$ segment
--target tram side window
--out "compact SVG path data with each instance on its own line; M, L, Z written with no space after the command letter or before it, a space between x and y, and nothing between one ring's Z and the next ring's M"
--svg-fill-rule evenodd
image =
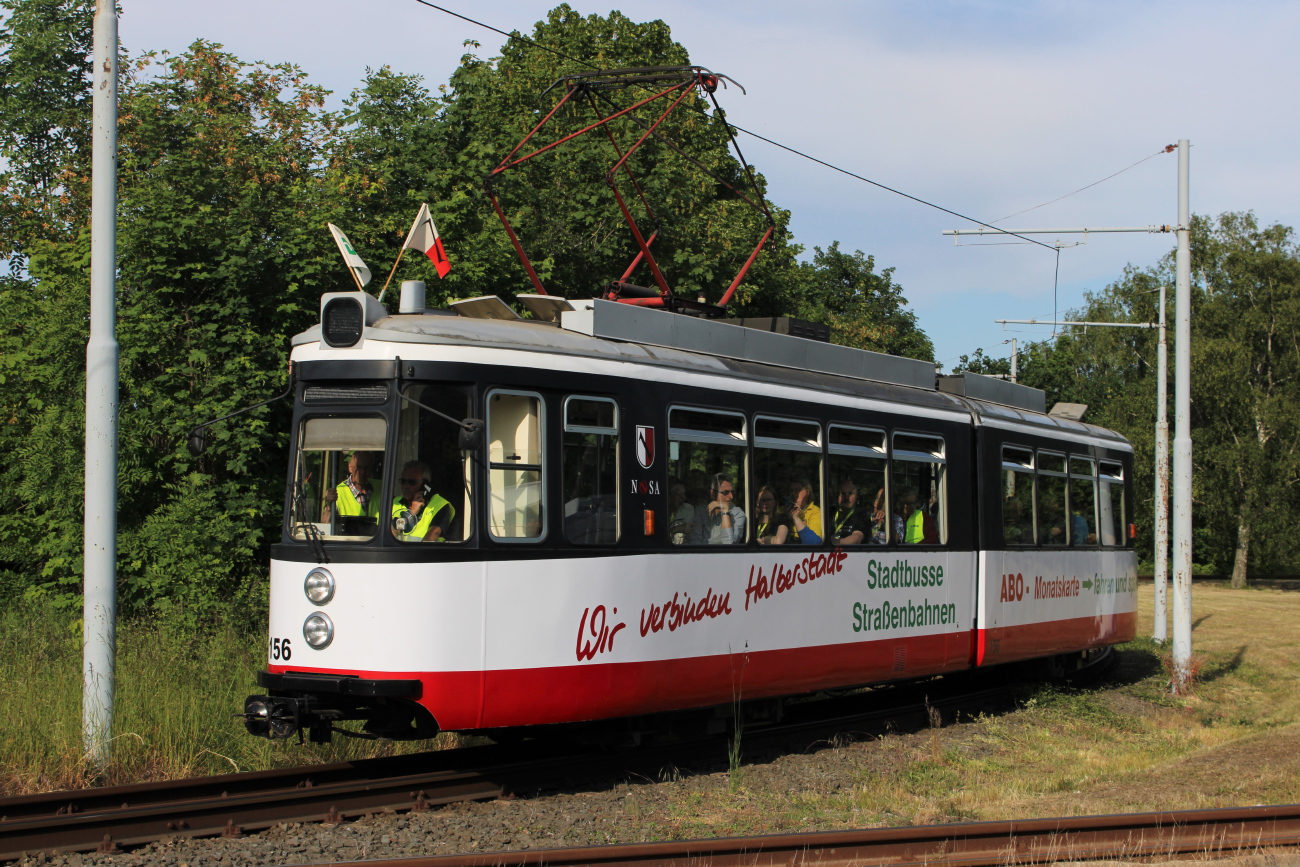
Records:
M828 433L829 492L836 497L836 507L826 522L833 545L883 545L887 543L888 525L888 500L886 487L887 463L886 437L883 431L831 424Z
M413 543L456 542L465 540L472 531L469 462L459 447L459 425L424 408L429 407L458 420L469 415L469 402L464 390L439 385L413 382L403 386L399 413L396 473L389 513L390 532L399 541Z
M891 467L891 495L893 499L891 520L893 537L904 544L938 545L946 543L946 517L945 452L943 438L912 434L895 433L893 439L893 457Z
M618 414L616 402L606 398L569 396L564 405L563 471L564 481L564 527L567 540L580 544L612 544L618 540L617 479Z
M1002 518L1004 544L1011 546L1035 545L1034 518L1034 455L1032 450L1003 445L1002 454L1003 483Z
M1123 546L1127 541L1125 532L1124 491L1123 469L1121 465L1102 461L1099 466L1100 471L1099 482L1100 494L1098 501L1100 514L1099 525L1101 544L1105 546Z
M674 545L718 545L741 544L747 539L748 521L744 484L746 476L746 440L745 417L741 414L673 407L669 414L669 535Z
M488 396L489 492L489 530L493 538L503 541L540 540L545 535L543 453L543 404L538 394L496 391Z
M309 534L328 541L367 541L374 536L384 511L381 498L386 459L386 420L376 417L332 416L305 419L300 428L290 515L291 537L304 542Z
M819 545L825 539L821 472L822 458L821 432L819 423L757 416L754 420L754 480L758 493L754 517L757 540L763 544L794 544ZM779 532L784 524L786 533Z
M1066 526L1066 503L1067 483L1065 455L1039 451L1038 456L1038 477L1037 525L1040 544L1051 546L1065 546L1068 540Z
M1071 456L1069 461L1070 471L1070 522L1069 543L1072 547L1089 546L1097 544L1096 493L1095 463L1090 459Z

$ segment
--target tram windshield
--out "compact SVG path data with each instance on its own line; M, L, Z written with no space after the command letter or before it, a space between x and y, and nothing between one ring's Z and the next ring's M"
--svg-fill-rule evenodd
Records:
M295 469L291 517L293 538L302 541L310 533L328 541L365 541L374 537L383 512L381 498L386 459L387 422L381 417L328 416L305 419L302 423Z

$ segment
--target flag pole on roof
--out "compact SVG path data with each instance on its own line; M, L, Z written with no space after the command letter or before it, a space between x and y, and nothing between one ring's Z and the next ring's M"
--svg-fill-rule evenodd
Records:
M431 217L427 203L423 203L421 207L379 296L381 302L406 249L418 250L426 255L434 264L439 277L445 279L451 267L436 227Z
M361 258L345 234L337 227L331 223L326 224L332 235L360 291L371 279L371 273L368 267Z

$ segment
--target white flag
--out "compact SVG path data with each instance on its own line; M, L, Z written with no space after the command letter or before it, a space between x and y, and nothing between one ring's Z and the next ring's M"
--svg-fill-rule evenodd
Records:
M445 278L449 272L451 267L443 247L441 240L426 203L421 208L403 246L407 249L418 250L423 253L435 264L436 270L440 278Z
M331 223L327 223L329 229L332 234L345 261L349 267L353 269L361 286L367 285L371 279L371 273L368 267L360 257L346 235L337 227Z

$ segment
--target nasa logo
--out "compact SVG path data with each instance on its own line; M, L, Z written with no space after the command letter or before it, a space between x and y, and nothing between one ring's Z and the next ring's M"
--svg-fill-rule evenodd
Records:
M655 456L654 426L637 425L636 430L636 452L638 461L641 467L648 469L654 464Z

